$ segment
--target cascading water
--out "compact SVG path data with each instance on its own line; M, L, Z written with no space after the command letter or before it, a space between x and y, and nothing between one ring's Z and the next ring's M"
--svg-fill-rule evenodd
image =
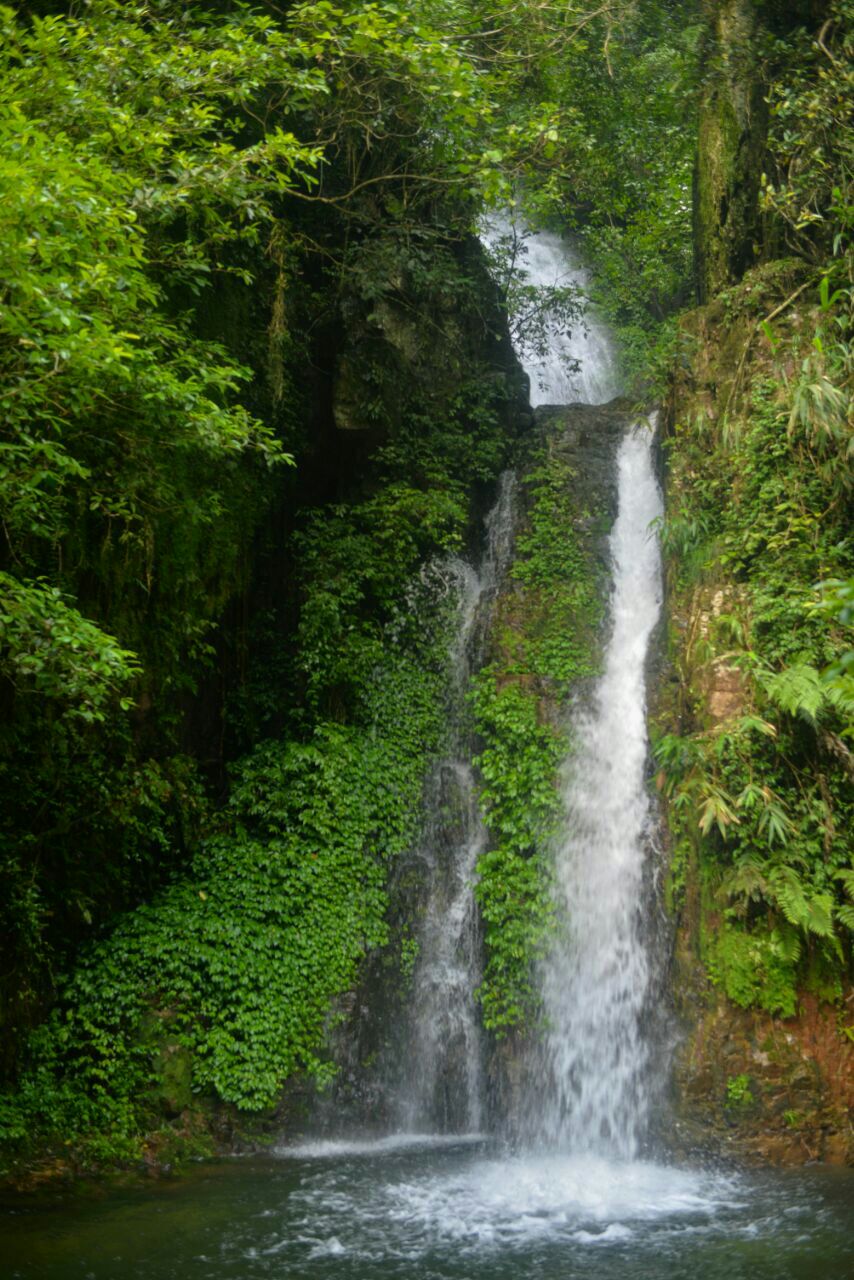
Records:
M479 977L479 937L471 890L477 859L486 845L485 832L479 816L472 767L459 759L445 760L434 772L423 851L429 886L426 907L418 936L419 954L413 978L407 1079L400 1098L399 1119L404 1131L475 1132L481 1128L482 1074L480 1032L472 995Z
M531 405L581 403L593 405L607 402L620 393L613 350L606 331L589 312L589 303L580 321L570 333L558 331L551 334L548 356L544 362L531 362ZM566 244L553 234L541 232L530 237L526 243L528 251L525 267L531 282L542 287L574 285L582 298L588 295L590 282L589 273L574 262Z
M661 590L658 551L649 527L661 509L651 458L651 431L630 430L616 451L618 514L609 542L613 573L612 620L603 673L589 702L576 711L564 790L565 834L554 850L556 928L553 945L539 975L547 1032L521 1071L528 1087L514 1088L508 1127L534 1148L632 1158L645 1123L648 1051L640 1026L650 987L650 961L640 921L650 808L644 784L646 752L644 669L648 642L658 615ZM440 573L458 601L458 619L450 666L446 750L426 782L423 835L401 868L409 903L418 903L417 956L404 1012L379 1054L359 1052L376 1062L362 1097L400 1133L469 1134L481 1130L484 1111L483 1035L475 993L481 979L481 941L473 892L477 862L488 841L479 812L465 697L472 671L483 662L494 600L512 550L515 480L507 472L487 524L486 549L478 571L458 558L445 563ZM612 398L618 389L608 334L592 320L571 339L558 329L546 357L522 354L528 375L562 397ZM547 289L578 267L568 266L563 245L554 235L524 233L526 283ZM607 471L615 437L610 433L595 447ZM567 360L578 366L575 391L565 382Z
M410 1000L404 1081L398 1092L397 1111L399 1126L408 1131L472 1132L480 1129L483 1094L481 1032L474 992L480 980L480 939L472 888L478 859L487 841L479 811L475 779L471 764L472 744L466 728L465 696L473 666L480 662L492 603L512 546L514 475L509 472L502 477L497 500L486 522L486 549L479 571L457 559L449 567L458 584L459 622L453 653L447 752L434 769L428 784L425 826L417 853L425 886L423 911L417 939L418 951Z
M597 320L589 304L590 273L576 261L568 245L556 235L543 231L534 233L504 217L494 216L484 225L483 240L488 249L501 255L501 246L514 257L514 271L523 283L542 291L546 303L544 351L535 353L522 340L519 351L520 360L530 378L530 405L603 404L617 396L621 391L614 351L608 332ZM560 323L550 323L547 304L548 292L555 289L573 288L581 302L581 314L568 333Z
M649 1051L640 1025L649 993L650 961L640 916L644 904L643 873L650 842L650 808L644 780L647 745L645 718L645 666L649 640L661 607L661 577L658 547L650 525L661 514L661 499L651 460L651 431L635 428L624 437L617 452L618 514L609 542L613 579L610 634L601 675L589 704L577 710L572 727L573 750L565 770L563 835L556 845L553 867L557 918L554 940L540 972L546 1032L517 1128L536 1146L633 1158L647 1115L646 1072ZM521 352L532 386L532 403L600 403L618 394L615 363L608 335L592 318L570 336L557 329L550 337L545 359ZM587 275L574 264L565 244L549 233L530 234L517 228L514 239L525 247L523 266L527 283L546 291L569 281L584 288ZM493 244L508 238L509 224L500 221L489 228Z
M637 430L624 437L618 452L619 513L610 540L613 569L612 628L601 676L590 706L576 715L573 727L575 744L565 788L565 833L554 858L559 930L543 970L543 996L548 1029L545 1045L545 1067L550 1085L541 1093L534 1126L538 1138L577 1152L604 1152L625 1158L634 1157L647 1112L646 1081L647 1049L640 1023L648 993L650 964L641 927L642 879L650 837L650 808L644 778L647 747L644 674L648 645L661 605L661 574L658 546L649 526L661 514L661 497L651 462L650 431Z

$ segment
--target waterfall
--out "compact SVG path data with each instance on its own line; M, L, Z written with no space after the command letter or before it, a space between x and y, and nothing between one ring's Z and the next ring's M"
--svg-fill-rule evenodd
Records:
M606 328L598 321L589 299L590 274L576 259L566 242L556 235L545 231L533 233L506 217L495 215L484 224L482 239L488 250L498 258L498 267L501 271L502 246L515 254L514 273L521 284L543 291L545 339L544 350L534 351L523 341L517 344L520 361L530 379L530 405L605 404L621 392L613 345ZM548 293L556 288L574 290L580 302L581 313L568 332L548 308Z
M650 805L644 782L646 751L644 671L649 639L657 620L661 593L659 554L649 525L661 511L648 430L629 428L617 448L614 431L628 414L577 407L570 430L601 438L593 448L603 475L616 451L618 516L609 540L613 577L610 625L602 677L571 719L572 751L563 775L564 832L551 851L556 922L551 947L538 972L544 1030L524 1061L516 1059L506 1112L512 1130L536 1148L630 1158L637 1150L647 1112L648 1044L641 1025L650 1001L652 969L642 918L645 903L644 872L651 841ZM455 557L434 568L458 602L448 686L446 745L425 783L422 835L399 869L399 886L411 913L414 964L404 1008L383 1025L382 1000L375 1039L355 1037L352 1072L363 1113L403 1134L473 1134L485 1127L484 1037L475 992L481 981L482 940L473 889L488 837L478 807L478 781L471 762L476 753L465 699L472 675L485 661L494 605L513 551L516 478L509 472L502 477L495 506L486 520L485 551L477 568ZM589 313L586 327L570 336L557 328L548 352L522 358L531 380L541 379L548 399L608 401L619 390L608 332ZM526 280L535 287L583 274L556 237L524 232ZM566 382L568 362L575 382Z
M641 1027L650 992L651 963L641 918L650 901L643 884L651 841L650 804L644 781L647 752L645 670L649 640L659 614L662 590L658 545L651 528L662 507L651 455L652 430L635 427L624 436L617 451L618 515L609 540L613 579L609 635L602 674L588 703L576 710L571 727L573 749L564 769L562 835L554 849L553 876L556 922L554 938L539 974L545 1029L518 1127L534 1145L626 1158L635 1156L648 1111L648 1042ZM619 392L614 355L607 332L589 312L586 325L569 336L556 327L539 357L520 349L532 386L532 403L603 403ZM557 236L516 229L515 236L527 249L522 260L527 283L545 290L568 281L586 287L586 275ZM508 235L509 223L498 221L486 233L494 245Z
M564 834L554 857L559 928L542 972L542 993L546 1018L545 1065L547 1076L536 1121L537 1137L575 1151L604 1152L626 1158L635 1156L647 1109L646 1084L647 1048L640 1025L649 990L650 966L642 930L643 873L650 842L650 807L646 787L645 664L650 637L662 604L659 547L649 525L661 513L661 497L651 461L651 431L638 429L624 436L617 455L619 512L609 541L613 567L612 621L603 670L590 705L577 713L573 725L574 749L566 770Z
M453 650L447 750L428 779L424 830L416 854L424 884L423 905L417 937L418 950L409 1005L409 1022L405 1044L405 1078L399 1089L397 1115L399 1125L407 1131L474 1132L481 1127L483 1096L481 1033L474 992L481 978L479 928L472 890L478 858L486 846L486 832L480 816L475 779L470 762L473 748L467 722L465 697L473 668L481 663L493 600L512 547L514 476L510 471L501 478L497 500L486 521L486 549L478 571L459 559L448 565L458 585L459 621Z

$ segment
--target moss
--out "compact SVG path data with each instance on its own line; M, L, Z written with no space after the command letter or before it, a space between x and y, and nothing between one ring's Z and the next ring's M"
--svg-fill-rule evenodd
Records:
M756 259L759 238L758 215L759 178L767 128L767 110L760 70L756 10L749 0L727 0L716 8L707 54L712 69L701 99L695 198L695 248L700 300L712 298L723 286L738 279Z

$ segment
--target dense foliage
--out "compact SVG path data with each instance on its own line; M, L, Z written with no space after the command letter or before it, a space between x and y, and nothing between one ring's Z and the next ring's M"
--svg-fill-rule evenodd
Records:
M850 4L829 3L818 30L799 25L798 11L783 16L772 6L762 6L754 45L730 57L766 81L768 105L760 202L765 221L760 252L768 261L723 292L684 326L684 357L694 382L677 373L674 399L679 415L669 442L671 491L664 532L676 612L687 632L675 640L683 689L679 732L662 735L656 748L677 842L672 887L676 901L696 917L706 970L734 1003L792 1017L805 984L822 998L839 1000L850 972L852 911L852 734L854 730L854 647L851 640L852 522L851 137L842 120L850 94Z
M272 1105L285 1079L301 1070L323 1079L329 1070L318 1057L333 997L350 986L360 957L386 940L385 893L390 861L415 837L422 775L440 739L449 612L453 605L442 572L423 569L429 558L459 547L467 527L472 486L494 479L507 451L506 399L514 394L492 334L490 287L454 244L432 232L428 253L395 236L350 255L347 303L353 332L367 306L384 307L385 328L354 376L376 382L379 394L366 410L367 426L384 430L383 442L350 479L351 501L304 506L289 541L292 584L274 606L268 643L279 648L278 661L268 668L269 647L253 656L237 711L242 733L250 737L284 720L288 734L257 747L235 770L231 800L179 879L117 924L106 939L86 950L69 980L60 982L60 1004L46 1027L32 1037L17 1095L4 1111L6 1137L32 1139L61 1132L95 1156L131 1152L162 1115L190 1109L200 1091L249 1110ZM397 358L402 315L430 316L442 339L427 354L444 362L444 376L409 366L410 384L384 395ZM113 683L136 674L133 657L106 642L104 668ZM442 330L443 310L453 309L452 333ZM283 618L296 605L296 623Z
M762 350L753 353L743 391L730 384L730 412L717 424L703 415L678 427L669 447L677 506L664 529L680 605L695 621L681 648L682 677L694 694L682 717L691 734L662 736L656 749L678 836L675 881L700 874L707 916L703 954L710 972L734 1002L792 1016L804 981L827 999L840 996L849 958L852 915L852 736L854 732L854 679L849 594L853 564L851 544L851 356L845 333L849 296L812 285L813 303L797 312L773 306L775 277L765 271L723 300L737 332L740 318L777 310L776 323L763 323ZM723 720L709 699L722 683L735 693Z
M676 3L608 4L583 12L538 10L542 30L528 36L530 50L523 67L502 151L495 154L506 167L515 154L507 142L525 131L535 102L543 124L539 144L523 165L512 164L516 182L510 203L534 225L546 224L572 233L593 270L592 299L617 336L625 385L639 394L664 381L675 335L675 315L693 297L692 184L696 139L693 125L699 85L700 6L693 0ZM512 279L507 290L511 315L522 318L515 341L537 348L539 313L523 287L514 290ZM559 322L577 323L577 298L566 297L556 310ZM514 259L524 278L524 247L513 241L505 248L505 262Z
M188 732L188 708L202 700L206 737L219 713L213 660L242 670L246 639L221 628L227 609L251 585L251 541L273 503L300 505L300 487L277 465L317 448L316 423L329 356L353 317L403 304L412 287L451 299L465 282L446 268L442 245L470 230L485 200L503 202L517 189L543 193L560 210L591 149L583 120L597 110L591 69L604 39L628 68L638 38L632 7L531 14L524 6L424 0L417 6L311 3L280 15L238 6L95 2L80 8L45 4L2 9L2 388L4 415L0 484L4 537L2 555L5 792L2 866L10 991L36 1016L53 968L99 919L145 895L187 857L205 812L205 783L192 758L218 763ZM392 385L406 379L407 351L396 369L356 342L350 362L362 368L354 394L362 422L386 427L402 415ZM468 422L489 411L489 393L469 376L458 411ZM579 103L562 100L558 88L587 80ZM305 366L320 363L324 373L306 385ZM85 681L73 653L90 655Z
M85 18L20 19L2 9L2 333L3 440L0 449L0 492L4 537L2 660L4 676L2 875L7 984L24 1010L38 999L61 952L109 907L120 906L147 889L178 859L201 803L194 765L181 750L176 700L197 690L200 670L211 657L211 628L241 578L241 557L273 463L288 459L270 423L262 424L246 405L250 370L211 336L201 336L192 303L212 281L247 274L238 254L263 244L275 191L314 163L313 151L277 130L250 146L240 144L240 108L268 74L287 78L297 95L320 91L317 73L305 73L267 22L258 18L188 26L107 3L91 6Z
M597 21L605 25L598 38L595 23L586 33L589 42L586 56L556 73L554 92L573 128L563 135L571 140L555 183L563 221L577 229L583 251L595 271L595 297L619 338L624 376L629 384L643 386L662 380L672 349L675 313L692 298L692 180L696 141L692 121L696 107L700 21L698 5L682 0L676 4L637 4L622 14L607 9Z
M781 248L821 267L838 285L848 285L853 277L851 183L854 166L854 146L847 116L854 84L854 10L849 0L832 0L818 32L801 27L783 37L769 37L764 53L769 84L768 98L770 117L767 172L762 175L761 204Z

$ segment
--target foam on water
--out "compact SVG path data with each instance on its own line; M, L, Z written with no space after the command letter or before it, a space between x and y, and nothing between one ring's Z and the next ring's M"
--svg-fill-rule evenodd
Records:
M731 1183L714 1185L701 1174L643 1162L617 1164L596 1158L543 1156L481 1161L454 1175L405 1184L386 1184L380 1193L395 1217L428 1224L440 1235L473 1234L522 1235L562 1232L583 1227L600 1234L605 1227L686 1214L714 1212L724 1190L731 1195Z
M418 1135L400 1135L389 1143L358 1143L356 1150L314 1159L311 1146L295 1159L246 1158L215 1165L200 1163L178 1180L148 1180L145 1189L113 1186L97 1196L30 1198L2 1221L4 1274L12 1280L125 1280L377 1280L721 1280L812 1280L853 1275L850 1212L854 1172L842 1170L749 1171L734 1177L637 1161L613 1162L595 1157L502 1157L475 1141L427 1143Z
M281 1158L298 1159L324 1159L354 1156L384 1156L389 1154L458 1146L483 1142L485 1136L479 1133L448 1134L395 1133L379 1137L312 1141L290 1145L281 1145L273 1149L275 1154Z
M603 1158L544 1156L468 1160L448 1171L428 1172L409 1161L394 1177L390 1168L368 1182L339 1165L316 1177L309 1177L290 1198L289 1212L296 1215L300 1242L315 1257L339 1255L354 1258L406 1257L413 1260L446 1247L455 1255L523 1249L533 1244L622 1245L640 1229L708 1226L720 1211L740 1208L745 1201L737 1180L644 1162L614 1163ZM280 1253L296 1242L292 1233L266 1243L265 1253ZM348 1153L363 1153L366 1144L349 1144ZM380 1155L380 1142L370 1148Z

